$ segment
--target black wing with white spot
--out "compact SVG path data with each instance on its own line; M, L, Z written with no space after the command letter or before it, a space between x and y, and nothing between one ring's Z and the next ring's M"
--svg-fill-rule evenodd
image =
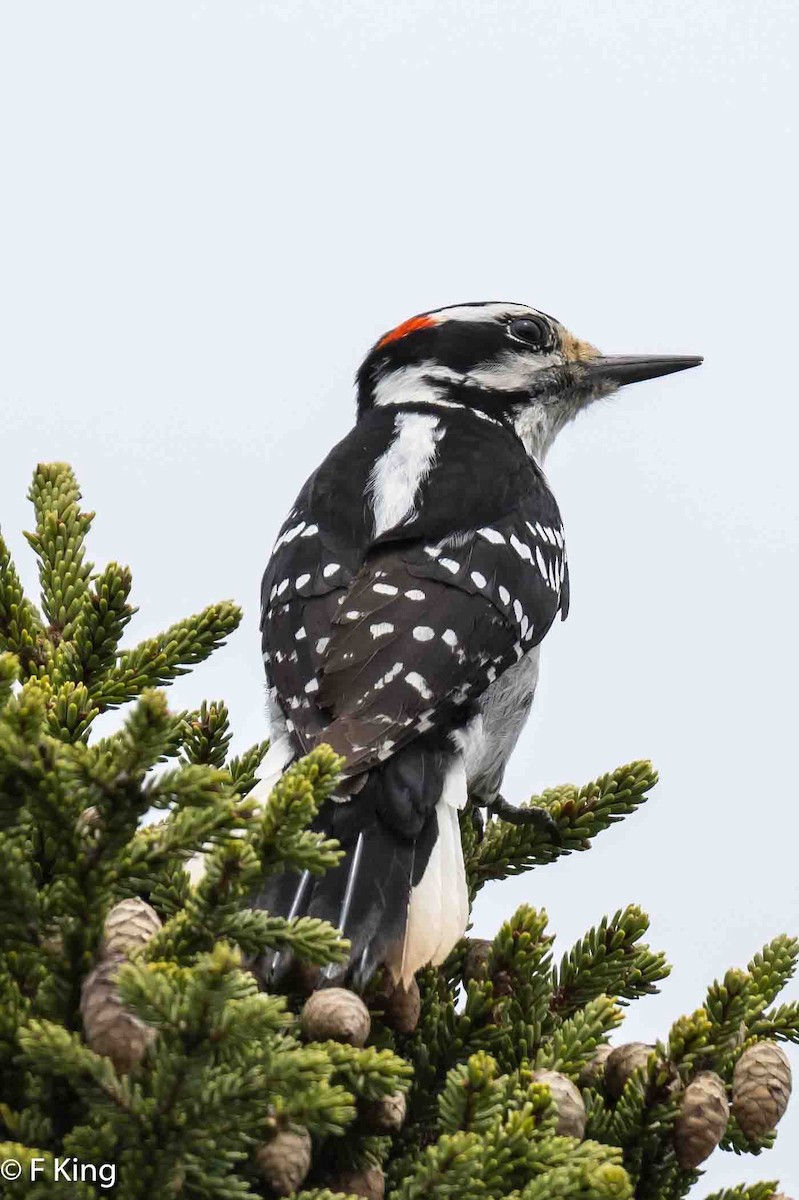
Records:
M308 482L280 534L263 582L263 627L266 671L303 750L322 736L347 757L349 771L365 770L419 735L463 720L474 701L499 675L542 639L559 611L565 615L568 602L568 573L560 516L545 479L512 431L468 413L437 414L436 459L420 484L413 511L399 524L375 538L369 483L372 466L393 438L394 414L377 412L360 422Z
M387 758L418 735L462 721L468 713L468 705L522 653L515 632L503 614L481 596L431 577L419 578L400 554L387 550L370 560L353 582L338 610L322 664L318 700L331 719L323 738L346 757L350 772L362 770Z
M262 648L268 681L302 750L309 750L329 721L329 716L321 712L315 695L323 658L341 598L362 566L374 531L366 496L367 479L375 460L390 441L394 422L393 414L383 412L358 425L332 451L305 484L280 531L262 580L261 597Z
M295 734L303 750L309 750L330 719L320 711L314 694L318 689L318 680L340 600L345 595L360 565L359 557L332 549L301 496L280 533L262 585L262 611L263 655L267 678L287 720L289 730Z
M568 569L562 528L556 511L547 515L549 523L528 518L539 515L526 504L520 510L480 528L467 538L459 537L420 544L408 552L409 570L421 579L436 579L486 599L502 613L512 627L524 650L529 650L542 640L560 611L565 618L568 608Z

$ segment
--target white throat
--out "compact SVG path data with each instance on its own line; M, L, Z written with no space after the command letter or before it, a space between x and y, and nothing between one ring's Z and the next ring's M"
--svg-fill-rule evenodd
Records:
M552 430L545 407L540 404L532 404L523 408L514 421L514 428L529 455L542 463L554 439L557 430Z
M575 394L566 394L553 403L546 404L536 400L522 408L514 420L514 427L529 454L542 464L554 441L563 428L572 421L587 406L586 398Z

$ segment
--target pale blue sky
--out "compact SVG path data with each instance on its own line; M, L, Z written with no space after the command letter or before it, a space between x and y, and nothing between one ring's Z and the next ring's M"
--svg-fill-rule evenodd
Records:
M257 630L259 577L277 529L302 480L353 419L351 375L376 334L418 310L474 299L524 300L549 312L608 352L705 353L704 369L633 388L566 431L547 465L567 525L573 613L546 641L537 711L514 759L505 790L514 801L547 784L584 780L634 757L653 757L663 779L647 809L600 839L591 853L486 891L477 911L477 931L489 934L523 899L548 908L561 952L604 913L636 901L652 914L652 941L676 966L661 995L633 1005L622 1037L652 1039L702 1000L706 985L782 929L798 933L796 771L797 412L795 370L797 8L791 3L508 0L316 0L267 3L21 4L0 6L0 396L3 408L0 519L33 586L31 564L18 531L30 523L24 496L35 460L71 460L98 517L91 546L98 562L129 561L141 610L130 633L140 638L216 598L236 597L247 617L227 648L173 690L176 705L222 695L231 706L240 747L265 733ZM786 1192L799 1190L799 1102L771 1155L749 1160L716 1153L698 1195L724 1183L780 1176Z

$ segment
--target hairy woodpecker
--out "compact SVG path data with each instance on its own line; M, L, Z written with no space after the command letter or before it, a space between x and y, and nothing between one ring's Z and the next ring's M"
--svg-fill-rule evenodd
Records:
M342 929L353 945L348 965L327 975L362 987L379 965L405 984L425 962L441 963L467 927L468 905L457 814L468 797L512 817L499 792L506 764L531 707L537 681L539 645L558 614L568 615L569 575L561 517L541 465L558 432L591 402L628 384L699 365L699 357L606 357L544 313L516 303L472 303L432 311L409 319L379 339L357 372L357 423L308 479L280 531L262 581L262 644L273 738L255 793L263 799L292 760L324 741L346 759L339 790L320 812L314 827L338 839L346 853L339 866L319 879L289 870L268 880L252 903L280 915L322 917ZM287 969L286 956L262 957L255 967L266 980Z

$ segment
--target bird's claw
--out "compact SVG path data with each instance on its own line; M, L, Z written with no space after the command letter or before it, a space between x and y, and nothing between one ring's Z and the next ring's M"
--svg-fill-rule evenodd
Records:
M551 813L545 808L538 806L517 807L506 801L503 797L498 795L495 799L488 803L485 807L499 819L517 826L534 826L549 835L551 841L559 843L561 839L560 830Z
M483 838L485 830L485 820L477 804L473 802L470 813L472 825L478 842Z

